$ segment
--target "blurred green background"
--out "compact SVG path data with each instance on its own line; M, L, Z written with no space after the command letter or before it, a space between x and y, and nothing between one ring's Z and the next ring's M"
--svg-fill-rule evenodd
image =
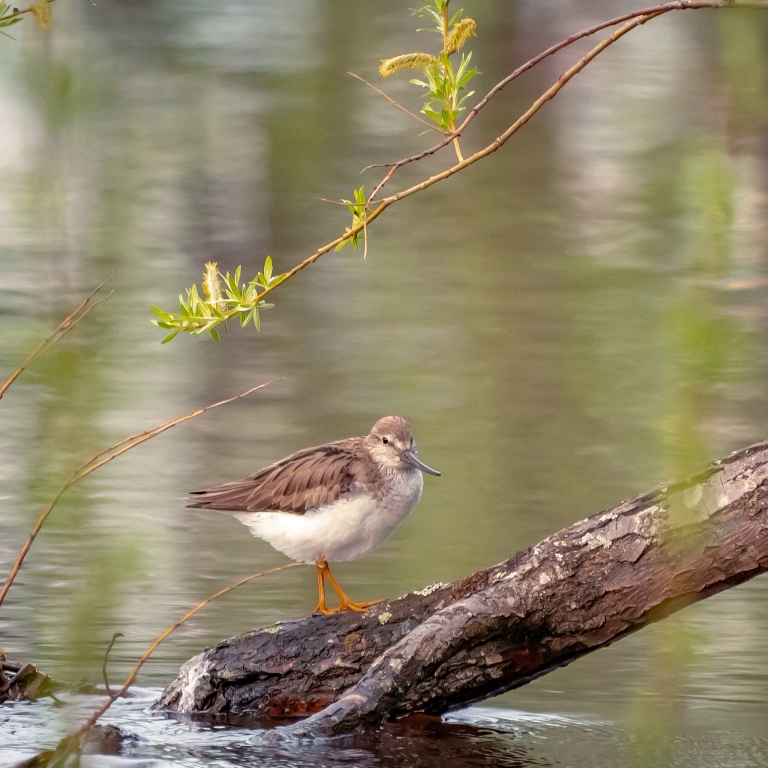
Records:
M161 630L197 601L237 578L285 560L228 516L185 509L180 498L192 489L241 477L300 447L367 431L376 419L391 412L410 418L424 460L444 473L426 480L422 502L389 542L360 561L337 566L339 580L356 600L395 595L490 566L569 523L767 436L768 11L701 11L670 14L625 37L576 78L496 155L392 209L372 226L369 257L349 249L324 257L274 294L276 308L263 316L262 334L233 328L220 344L187 336L161 348L162 332L150 325L150 303L173 310L179 290L199 280L205 260L254 275L268 253L283 272L348 226L347 210L318 201L349 196L364 180L370 190L381 175L365 165L397 159L435 142L433 136L345 72L357 72L417 111L419 94L404 75L381 83L375 71L381 58L430 46L404 0L234 0L224 5L196 0L58 0L47 33L28 19L0 40L0 380L97 283L112 273L113 296L23 376L0 403L0 564L6 572L39 512L74 466L106 444L274 377L285 378L262 392L180 426L94 474L65 497L42 532L0 616L0 643L13 658L33 661L58 678L99 680L103 650L115 631L126 634L112 654L115 681ZM622 764L764 765L768 760L768 580L762 578L725 593L489 705L570 717L528 737L540 759L587 765L601 753ZM483 73L472 83L481 95L518 64L574 31L635 7L616 0L466 0L463 7L479 24L473 59ZM261 580L215 603L159 649L141 676L143 686L165 685L186 658L223 637L311 611L315 573L305 567ZM587 40L550 59L511 85L482 112L463 141L465 155L491 141L593 43ZM399 183L420 180L451 161L448 155L405 168Z

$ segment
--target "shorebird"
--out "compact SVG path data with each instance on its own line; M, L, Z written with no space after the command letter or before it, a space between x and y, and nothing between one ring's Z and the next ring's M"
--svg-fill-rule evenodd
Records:
M248 527L254 536L261 538L293 560L316 566L319 601L314 611L327 615L344 610L364 612L369 606L383 601L354 602L346 594L331 573L328 563L357 559L389 537L419 501L423 486L422 471L437 476L441 474L420 461L409 423L400 416L388 416L378 420L367 436L351 437L298 451L244 479L209 489L191 492L188 507L228 512ZM325 596L325 578L329 581L341 601L338 609L328 608Z

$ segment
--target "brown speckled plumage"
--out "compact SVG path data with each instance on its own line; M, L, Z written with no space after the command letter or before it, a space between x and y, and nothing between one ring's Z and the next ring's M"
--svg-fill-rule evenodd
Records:
M232 482L210 489L191 492L190 507L228 511L279 511L299 514L332 503L348 492L354 483L372 483L377 473L376 467L362 448L364 437L353 437L298 451L274 463L243 480Z

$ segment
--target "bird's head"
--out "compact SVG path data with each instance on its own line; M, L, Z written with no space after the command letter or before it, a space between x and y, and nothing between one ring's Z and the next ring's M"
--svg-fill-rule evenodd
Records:
M379 465L393 469L408 470L415 468L438 477L441 473L422 463L418 458L416 443L413 438L410 425L404 418L397 416L388 416L378 420L365 440L366 448Z

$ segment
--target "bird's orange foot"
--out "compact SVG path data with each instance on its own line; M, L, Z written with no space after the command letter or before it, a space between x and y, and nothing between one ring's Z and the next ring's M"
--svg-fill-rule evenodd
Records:
M329 608L324 604L318 603L318 605L314 608L312 613L313 615L318 614L326 615L326 616L335 614L341 609L337 608Z
M352 601L347 599L342 601L338 609L340 611L345 611L349 610L360 613L365 613L368 607L385 602L386 598L382 598L374 600L361 602Z

